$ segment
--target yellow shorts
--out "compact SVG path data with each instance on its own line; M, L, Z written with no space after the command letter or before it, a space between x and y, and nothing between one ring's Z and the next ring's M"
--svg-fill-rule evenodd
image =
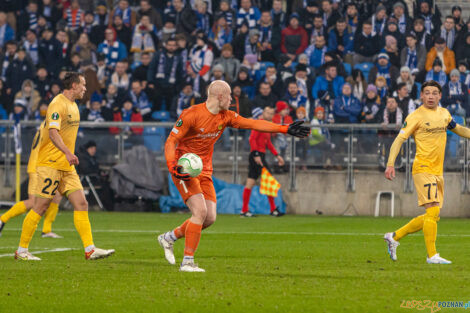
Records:
M83 188L78 175L75 170L73 171L61 171L53 168L47 167L37 167L36 171L37 175L37 181L36 188L34 194L39 197L52 199L58 191L61 194L66 194L67 192L79 190L83 189Z
M440 207L444 206L443 205L444 197L444 180L443 176L437 176L432 174L426 173L419 173L413 175L413 179L418 196L418 205L422 206L428 203L438 202Z
M28 188L28 195L34 195L37 187L37 173L35 172L33 173L28 173L29 177Z

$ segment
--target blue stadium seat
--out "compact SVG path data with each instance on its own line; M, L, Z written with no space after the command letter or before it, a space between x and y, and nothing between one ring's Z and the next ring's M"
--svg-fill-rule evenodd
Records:
M351 75L352 69L351 65L348 63L343 63L343 65L349 77Z
M417 99L421 98L420 97L421 88L422 84L417 82L415 82L417 86Z
M167 111L156 111L151 114L152 119L153 119L157 121L161 121L163 122L170 121L170 113Z
M370 70L374 65L373 63L367 62L363 62L365 63L356 64L354 67L354 69L360 69L364 75L366 82L368 79L368 77Z
M165 128L161 127L145 127L144 130L143 135L144 145L150 150L156 152L163 152L163 147L164 145L163 140L165 140L166 136L165 132Z

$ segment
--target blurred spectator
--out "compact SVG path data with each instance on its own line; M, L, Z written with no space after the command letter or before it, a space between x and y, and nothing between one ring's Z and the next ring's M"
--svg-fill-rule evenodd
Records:
M431 36L435 36L438 31L440 30L441 24L442 24L439 16L433 12L433 9L428 1L421 1L419 9L420 9L420 12L416 16L422 20L422 24L424 27L424 31ZM427 50L431 47L426 46ZM416 25L416 21L415 19L415 23Z
M447 80L447 76L443 69L443 65L440 59L441 58L435 57L434 62L433 61L431 70L427 73L426 77L426 81L430 80L434 80L438 82L442 86L446 84Z
M371 20L372 29L373 33L378 34L376 35L382 36L385 31L386 22L387 20L387 16L386 7L382 4L381 3L377 5L374 16L373 14Z
M409 94L412 99L416 99L418 95L418 87L416 83L415 82L413 75L411 75L411 71L410 70L407 66L403 66L400 70L400 75L397 79L395 83L392 85L394 85L393 89L397 91L397 87L400 83L404 83L407 85Z
M6 72L9 66L14 59L16 55L17 49L17 45L15 41L10 41L6 42L5 47L2 54L1 55L0 61L1 61L0 65L1 71L1 76L5 81L6 76Z
M450 15L445 17L445 20L443 25L440 30L439 37L443 38L447 47L448 48L452 50L453 49L456 37L455 22L452 16L451 17Z
M73 46L71 50L72 53L77 53L79 56L82 62L91 62L96 63L96 47L91 41L90 43L89 37L87 33L83 33L79 36L78 40Z
M352 58L354 43L354 32L348 29L345 18L339 18L336 22L334 28L330 30L328 37L328 50L333 51L340 55L344 61L348 63L352 63Z
M3 12L0 11L0 49L3 48L6 43L7 42L15 39L15 33L13 29L7 22L7 15Z
M431 71L435 60L439 59L441 63L442 70L448 75L452 69L456 68L455 53L447 47L445 41L441 36L435 40L435 45L427 54L425 67L427 72Z
M283 101L278 101L276 104L276 113L273 118L272 122L277 124L284 125L288 125L294 122L290 115L290 111L289 107L287 103ZM276 134L274 138L274 145L276 149L283 158L285 158L286 152L288 145L287 136L284 134ZM278 166L274 166L274 173L281 173L282 169ZM284 167L284 171L288 172L287 171L288 167Z
M417 41L416 36L413 32L406 34L406 46L401 50L400 61L401 66L407 66L410 70L417 69L423 72L426 59L426 53L425 48L421 45L417 45Z
M273 0L273 3L271 13L273 21L273 24L282 28L284 28L286 24L287 18L286 12L283 11L283 5L282 0Z
M309 65L315 69L317 73L320 73L319 69L324 63L325 65L325 55L328 49L326 45L325 37L321 35L318 35L315 40L315 44L309 45L305 51L305 53L309 58Z
M380 120L379 112L381 111L380 104L380 98L377 94L377 89L374 84L369 84L367 87L364 98L362 102L361 122L366 123L373 123L371 124L379 123L381 119Z
M305 29L308 33L311 33L313 28L314 21L314 17L319 14L319 8L317 2L314 0L307 0L306 2L306 6L302 8L300 8L298 12L300 21L300 23Z
M207 38L204 33L198 32L196 36L196 43L190 51L189 58L190 63L192 70L196 73L203 79L207 82L209 78L209 75L212 63L214 57L213 53L207 44Z
M346 12L345 16L347 25L350 29L351 34L355 33L359 25L360 21L359 10L358 12L357 4L353 2L349 2L346 6ZM338 11L337 9L334 10Z
M61 51L60 56L59 58L52 62L59 62L60 67L57 69L59 69L57 73L59 73L61 68L65 66L69 65L70 61L71 53L70 51L72 46L70 43L69 37L67 33L63 30L58 30L55 37L59 42L59 46Z
M38 17L38 4L34 1L29 1L25 9L21 11L17 19L17 38L19 39L25 34L28 29L35 31L37 27Z
M465 60L470 60L470 29L465 35L463 39L463 42L458 42L459 44L457 49L456 50L456 60L459 61L467 59Z
M105 29L109 26L110 22L107 6L106 1L104 0L98 0L96 8L95 19L95 23L99 26L104 28Z
M295 116L296 109L300 107L302 107L306 109L307 110L309 110L307 97L303 95L299 89L296 81L292 80L287 84L287 92L283 100L287 103L288 103L290 110L292 116ZM305 114L306 116L308 111ZM307 118L308 120L308 115Z
M48 75L47 69L43 66L39 66L36 72L36 76L34 80L34 84L36 85L37 89L40 94L41 98L45 98L46 94L50 91L51 85L51 81Z
M442 98L441 102L443 106L447 107L453 104L467 112L468 115L470 112L468 105L468 87L464 83L460 82L460 73L457 69L453 69L450 74L450 79L443 87L442 94Z
M316 126L327 124L325 116L326 118L325 109L320 106L315 109L313 118L310 123L312 126L311 130L311 134L309 137L309 145L314 147L314 151L315 161L319 162L327 167L331 164L330 155L330 151L334 148L334 144L331 143L331 136L329 131L327 128L315 127Z
M146 52L143 52L140 59L140 63L134 70L132 74L133 79L136 80L140 81L142 83L144 90L147 86L147 75L149 68L150 63L152 59L151 54Z
M251 116L252 108L254 108L250 100L247 96L242 90L241 86L235 83L236 84L232 84L232 94L233 92L232 99L233 97L232 103L230 107L230 110L234 111L241 115L242 116L247 118Z
M153 54L156 50L158 46L157 28L152 24L151 25L149 16L145 15L141 17L141 18L139 23L135 26L134 31L132 38L132 45L130 50L133 54L134 62L140 62L141 54L145 52Z
M399 108L400 108L403 114L403 118L406 119L406 117L410 114L415 111L416 107L415 103L414 102L409 95L409 91L406 83L399 83L397 86L396 92L396 96L395 98Z
M259 81L258 82L258 91L259 89L259 85L263 82L265 82L269 84L273 93L279 98L283 97L285 93L284 83L277 72L276 68L273 66L268 66L266 69L265 75L261 77Z
M238 72L240 68L240 61L234 57L232 53L233 51L231 44L225 44L221 50L221 56L214 61L214 66L218 65L222 65L224 69L225 76L228 82L232 82L236 80Z
M113 121L118 122L142 122L143 120L141 115L138 110L133 107L132 101L128 99L129 100L125 100L121 110L119 107L115 107L113 115ZM142 127L125 127L122 131L128 134L140 135L144 132ZM117 134L120 132L120 128L115 127L111 127L109 131L113 134Z
M236 20L236 26L239 27L244 23L242 22L246 22L250 30L256 28L257 22L260 18L261 15L259 9L256 7L252 6L251 0L241 0L240 3L240 8L237 13Z
M342 87L342 95L336 98L334 104L334 113L335 123L358 123L362 109L361 105L358 99L352 95L352 89L350 83L345 83Z
M8 120L8 114L4 107L4 106L0 101L0 121L3 120ZM3 134L5 131L5 127L0 127L0 134Z
M249 71L246 67L242 66L239 71L237 80L234 82L237 84L242 88L243 92L247 95L249 99L253 99L255 95L255 88L254 88L252 79L250 78Z
M12 110L13 109L12 106L13 102L10 95L7 94L7 88L3 80L1 78L0 80L0 105L5 109L7 114L9 114Z
M385 38L385 46L383 50L389 57L389 61L391 65L396 66L394 67L399 68L401 67L400 60L400 54L399 52L401 48L397 48L397 41L394 36L388 35Z
M236 25L235 26L236 21L235 16L235 12L234 10L230 8L230 0L221 0L219 3L219 7L215 14L215 17L217 21L220 17L224 17L228 26L233 30L234 30Z
M215 80L221 80L226 81L225 76L224 69L222 65L214 65L211 70L212 75L211 76L209 80L209 82L213 82Z
M12 113L10 113L9 120L16 122L14 123L18 123L21 121L25 120L29 120L26 105L26 101L23 99L15 99Z
M208 82L207 82L199 75L194 71L193 70L190 64L187 64L186 71L187 75L183 79L185 84L191 84L193 87L193 91L198 94L203 98L207 97L206 96L206 90L208 86Z
M138 11L137 12L137 20L138 20L142 19L140 18L145 15L149 17L150 21L150 23L154 25L157 29L161 29L163 26L162 18L158 10L153 7L151 1L152 0L140 0L140 7Z
M430 50L433 44L433 42L432 35L427 32L425 28L425 23L424 19L417 17L419 18L416 18L413 24L413 31L416 35L416 37L418 44L419 45L424 48L426 52Z
M458 69L460 73L460 82L464 83L466 87L468 87L470 90L470 71L468 70L468 66L467 62L463 61L459 61L458 65Z
M259 86L259 94L255 96L252 103L253 103L253 107L258 107L263 109L268 106L274 108L274 106L278 99L276 95L272 92L271 86L267 83L265 82L261 82Z
M42 18L40 17L44 17L46 21L46 26L49 28L55 28L56 24L62 17L62 13L59 8L58 8L56 3L51 0L42 0L42 4L41 6L39 19L38 20L38 24L40 19Z
M97 57L96 72L97 78L99 82L102 89L104 89L109 76L109 70L106 65L106 58L104 54L100 53L98 53Z
M289 19L289 26L282 30L281 35L281 52L287 54L291 59L295 61L296 55L301 54L307 48L308 44L308 34L302 26L299 26L299 17L297 13L292 13Z
M48 102L52 101L52 99L60 93L61 89L61 83L58 81L53 81L51 85L50 91L47 93L45 98Z
M25 79L33 79L35 70L33 65L26 57L26 53L25 49L21 47L18 51L15 58L13 60L9 65L6 71L5 77L8 88L11 89L11 94L13 95L20 91L21 87Z
M118 99L118 89L115 85L111 84L107 85L106 93L104 96L104 105L109 109L113 109L113 111L115 107L119 107L120 103Z
M313 18L313 28L312 28L308 42L308 44L313 45L314 45L318 36L324 36L324 38L328 38L328 33L326 28L323 24L323 19L321 15L320 14L316 14Z
M86 12L85 14L84 21L84 25L82 26L80 30L81 34L87 34L88 36L89 41L91 41L95 46L95 47L99 45L104 39L104 34L106 27L103 25L98 25L95 21L94 15L93 12Z
M174 101L171 107L170 115L175 121L182 112L182 111L198 103L197 101L199 96L193 92L192 84L186 83L182 85L181 91L177 97L174 97Z
M401 34L405 34L407 32L411 29L411 18L405 14L405 5L401 2L396 2L393 6L393 13L392 11L391 17L395 18L397 22L398 29Z
M360 69L353 69L350 77L348 77L347 82L351 85L352 89L352 94L358 99L362 99L365 93L365 91L367 87L367 83L365 79L364 75ZM377 89L376 92L377 94Z
M84 20L84 11L80 8L79 1L77 0L71 0L70 3L70 7L65 10L64 11L63 18L65 21L67 26L67 30L75 32L76 31L82 26L83 26Z
M362 31L358 29L356 32L354 39L354 51L355 53L353 58L354 64L362 63L367 62L373 62L374 57L380 50L383 45L381 38L377 34L373 32L372 24L370 20L366 20L362 26Z
M113 22L112 26L114 29L116 33L116 37L119 41L123 43L126 48L126 50L128 53L131 47L132 37L132 32L131 28L125 25L121 16L119 15L115 15L113 19Z
M272 17L270 11L263 11L259 23L259 31L260 37L259 37L261 56L262 61L276 62L278 58L280 53L281 35L281 28L273 24Z
M398 106L398 104L395 97L387 97L386 100L386 106L382 116L382 123L383 125L387 125L394 124L401 127L405 119L403 115L403 111Z
M89 108L86 108L81 115L81 120L84 121L97 122L97 123L105 121L112 121L112 111L105 106L102 105L102 100L103 100L101 95L96 92L92 94L90 101Z
M133 107L137 109L141 114L144 121L151 121L152 108L152 104L149 99L147 95L143 89L140 81L133 81L131 86L131 90L129 92L129 97L133 104Z
M213 41L218 49L222 50L224 45L229 44L232 42L233 36L232 30L230 26L227 22L225 16L221 15L216 19L216 21L211 29L209 33L209 39Z
M377 58L377 62L371 69L369 73L369 78L368 76L369 83L373 83L379 75L385 78L388 86L391 87L392 82L395 82L399 75L399 70L389 62L389 58L388 54L384 53L380 53Z
M175 37L174 37L177 43L177 53L179 56L183 65L187 64L189 57L189 53L187 45L188 45L187 38L185 34L183 33L179 33L181 34L176 34Z
M325 74L318 77L317 78L314 85L312 89L312 96L315 98L319 98L319 92L323 90L328 92L331 99L335 99L337 97L341 96L341 90L344 83L344 78L337 75L337 68L332 63L326 64Z
M167 40L171 38L173 39L177 30L175 23L175 20L172 18L168 18L164 20L164 25L162 29L158 32L158 37L160 42L163 43L167 41Z
M128 0L119 0L118 4L115 8L115 9L110 12L110 22L116 22L115 17L119 15L120 19L125 27L130 28L134 27L136 24L136 14L131 8Z
M310 91L313 85L313 81L307 76L307 66L304 64L298 63L295 68L295 73L293 78L289 78L288 80L292 80L291 79L295 81L298 87L300 94L305 97L307 101L311 98L310 95Z
M81 63L80 72L83 73L86 83L86 89L85 93L83 97L79 102L83 104L90 100L92 94L96 92L100 94L102 88L97 75L96 69L92 62L88 60Z
M39 102L38 109L34 112L33 113L33 119L38 121L42 121L45 120L47 112L48 106L48 102L44 100L42 100Z
M334 26L335 25L337 20L340 18L340 14L335 10L333 8L330 0L322 0L321 3L321 11L323 15L323 25L327 27L327 29Z
M376 85L378 95L382 101L380 102L385 103L384 98L389 95L389 89L386 80L383 76L378 76L375 81L375 87Z
M64 68L66 71L78 72L80 69L82 60L79 54L74 52L74 53L71 54L69 65Z
M42 35L42 38L39 43L39 55L40 63L45 65L48 72L52 77L57 77L59 73L61 68L64 64L63 54L61 44L53 35L53 31L50 29L45 29Z
M184 32L191 35L196 28L197 18L195 13L190 6L186 5L184 0L172 0L172 6L166 9L165 10L164 14L168 17L175 21L175 25L177 26L177 33Z
M116 65L115 70L111 75L109 80L109 84L110 83L114 85L117 86L118 90L125 92L129 89L131 80L131 75L126 72L128 65L127 60L123 59L125 60L118 61Z
M196 29L202 31L206 34L208 34L211 28L211 23L212 17L207 11L208 7L208 3L206 1L202 0L195 0L194 3L195 11L197 19Z
M260 35L258 29L252 29L246 34L242 34L237 36L233 43L234 44L235 56L239 59L243 60L246 55L256 55L256 59L260 59L261 55L261 45L259 41Z
M108 28L105 32L105 39L98 47L98 52L104 54L106 59L106 64L109 68L113 68L117 62L127 57L127 52L126 48L124 44L118 40L116 40L116 31L112 28Z
M153 96L156 110L162 110L162 101L164 100L167 108L169 108L173 101L173 97L177 94L177 86L181 83L183 78L182 75L184 70L184 66L181 61L181 58L176 54L177 48L177 44L175 39L168 39L165 43L164 48L156 52L149 66L147 79L149 88L153 90Z

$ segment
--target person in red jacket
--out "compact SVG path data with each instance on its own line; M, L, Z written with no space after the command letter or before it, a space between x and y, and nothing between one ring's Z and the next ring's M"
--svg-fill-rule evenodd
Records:
M283 101L278 101L276 104L276 113L273 118L273 123L282 125L286 125L291 123L294 121L290 115L291 110L287 102ZM274 145L280 155L284 157L288 146L287 137L281 134L277 135L277 133L274 137ZM288 168L286 165L285 167L279 166L274 166L274 173L288 172Z
M143 122L142 116L136 108L133 108L133 102L129 99L123 103L122 109L117 108L113 114L113 121L118 122ZM122 129L127 132L131 132L132 134L139 135L143 133L143 127L131 127ZM115 127L111 127L109 131L113 134L119 134L120 128Z
M253 186L256 184L256 180L260 177L263 166L269 171L269 166L265 159L266 147L271 151L273 155L277 157L279 166L284 165L284 159L278 154L271 141L271 134L254 130L251 133L249 140L250 144L249 165L248 175L243 194L243 205L241 213L241 217L251 217L255 216L249 211L249 202ZM261 110L261 108L255 108L252 113L254 119L262 119L268 121L272 121L274 113L274 108L268 106ZM275 206L274 198L272 196L268 196L268 200L270 204L270 214L277 217L283 215Z
M288 55L290 59L294 61L297 55L299 55L304 52L308 45L308 35L306 31L303 27L299 25L299 16L296 12L290 15L289 26L282 30L281 35L281 52Z

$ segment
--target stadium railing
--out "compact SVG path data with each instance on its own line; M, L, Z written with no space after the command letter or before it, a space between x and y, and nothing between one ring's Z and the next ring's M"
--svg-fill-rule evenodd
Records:
M272 135L272 141L286 161L285 167L278 167L269 152L265 153L271 169L275 174L289 174L289 189L295 192L297 183L296 174L300 171L343 171L347 173L347 190L351 192L355 190L355 172L365 170L383 171L387 162L389 149L399 129L394 125L385 126L380 124L326 124L312 126L312 135L305 139L299 139L288 136ZM136 145L143 145L155 152L157 160L164 165L164 143L174 123L164 122L99 122L81 122L76 147L76 154L82 145L92 139L97 145L97 159L100 164L110 167L120 162L125 151ZM245 176L248 168L249 142L249 131L245 130L227 129L214 148L213 162L215 169L231 173L232 183L242 183L241 178ZM27 164L34 135L40 123L36 121L23 121L19 123L20 132L14 132L14 121L0 121L0 166L4 172L2 184L6 186L12 186L10 171L15 171L16 156L15 135L21 149L19 158L22 166ZM462 172L462 194L470 191L468 169L470 164L469 141L449 132L446 152L445 171ZM414 192L411 173L415 150L414 140L410 138L403 146L395 167L405 173L403 184L403 192Z

